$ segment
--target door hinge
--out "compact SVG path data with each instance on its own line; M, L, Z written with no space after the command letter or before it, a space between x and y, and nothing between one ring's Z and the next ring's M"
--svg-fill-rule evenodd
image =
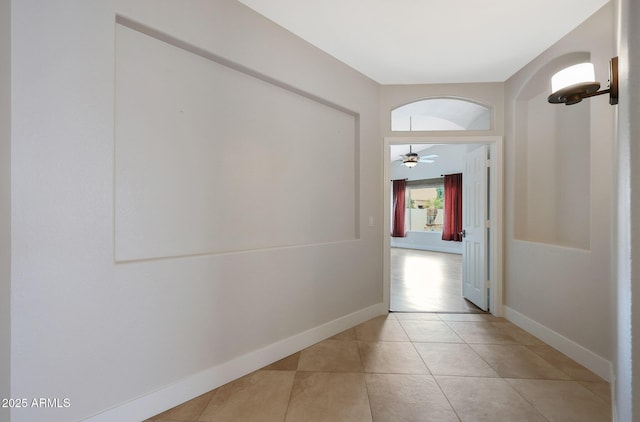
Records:
M490 166L491 168L491 161L492 160L489 159L485 160L485 167L489 168Z
M485 220L485 228L491 228L491 220Z

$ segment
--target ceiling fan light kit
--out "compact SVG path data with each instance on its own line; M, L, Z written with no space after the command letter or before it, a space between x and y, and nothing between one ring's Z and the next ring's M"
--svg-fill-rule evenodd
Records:
M412 153L412 145L410 145L410 152L401 156L403 157L402 164L403 165L409 168L413 168L419 163L431 163L436 162L432 159L439 156L436 154L432 154L420 157L417 153Z
M417 165L419 158L417 153L413 153L412 151L412 147L410 144L410 151L409 153L404 155L403 158L403 165L409 168L411 168Z
M417 153L413 153L412 151L412 147L410 144L410 151L408 154L404 155L403 161L403 165L409 168L416 166L419 160L419 157Z

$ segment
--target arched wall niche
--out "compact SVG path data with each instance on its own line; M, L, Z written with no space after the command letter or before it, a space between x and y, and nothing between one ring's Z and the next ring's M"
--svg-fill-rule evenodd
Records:
M474 131L491 130L493 126L493 107L469 99L457 97L429 97L409 102L396 107L391 110L391 131L396 132L435 131Z
M516 98L515 105L514 160L515 165L514 234L516 239L590 250L590 212L591 122L590 101L586 101L570 106L551 104L546 100L550 92L550 79L554 73L568 66L590 60L590 52L574 52L557 57L543 66L523 85Z

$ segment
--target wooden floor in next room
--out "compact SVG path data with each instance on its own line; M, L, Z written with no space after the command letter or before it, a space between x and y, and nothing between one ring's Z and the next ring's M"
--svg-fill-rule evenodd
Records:
M391 275L390 279L391 287L390 305L391 311L400 312L433 312L474 313L483 311L462 297L462 256L458 254L399 248L391 248Z

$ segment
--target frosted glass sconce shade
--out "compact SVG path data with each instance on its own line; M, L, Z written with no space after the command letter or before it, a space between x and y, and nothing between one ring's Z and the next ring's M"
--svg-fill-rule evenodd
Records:
M601 85L595 82L595 71L592 63L581 63L566 68L556 73L551 79L552 89L552 93L576 84L593 84L598 86L594 91Z
M556 73L551 79L552 93L548 98L549 103L563 103L566 105L571 105L582 101L582 99L607 93L610 93L610 105L618 104L617 56L610 60L610 86L607 90L598 91L601 84L595 81L595 73L593 63L581 63L566 68Z

